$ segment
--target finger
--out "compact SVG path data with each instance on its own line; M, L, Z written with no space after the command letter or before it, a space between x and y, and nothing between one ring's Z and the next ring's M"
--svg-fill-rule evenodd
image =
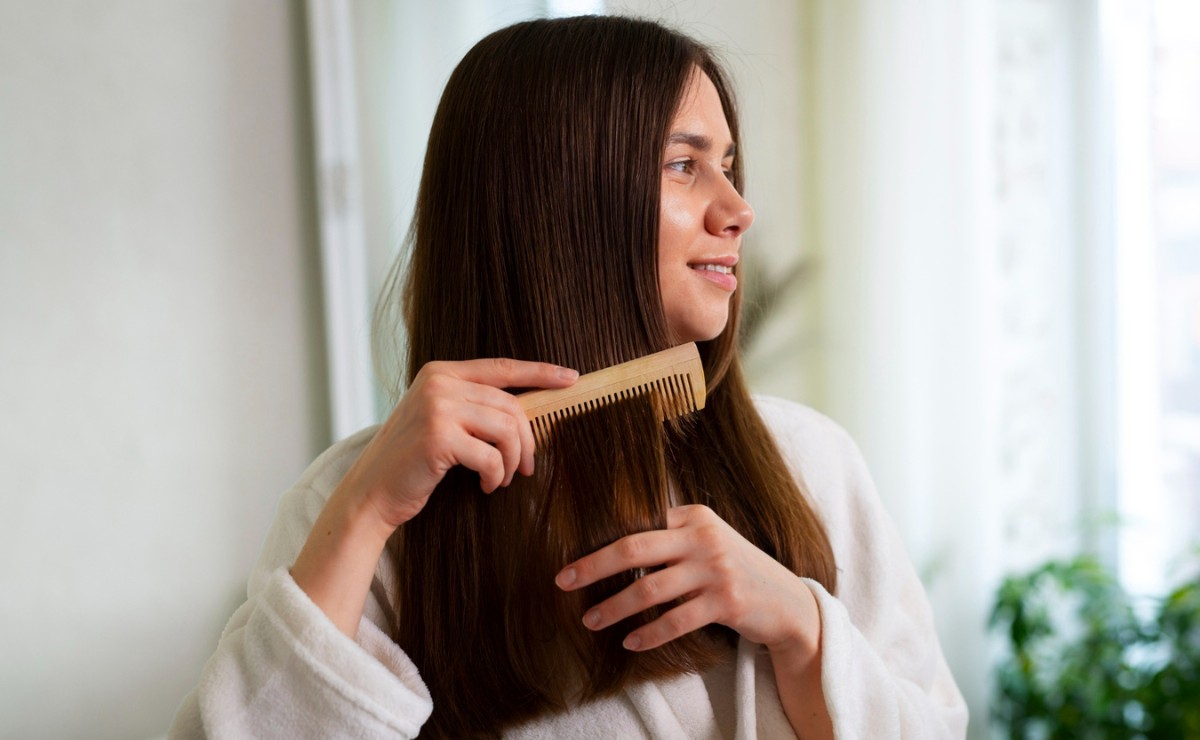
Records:
M433 413L444 417L457 412L462 402L484 406L503 412L511 416L516 424L520 442L518 457L520 471L527 475L532 475L534 466L535 441L529 419L516 396L497 388L457 377L446 370L451 363L428 363L422 370L423 376L418 387L428 399L439 403L438 410Z
M488 493L492 492L502 484L506 476L502 453L490 444L464 432L454 448L454 456L457 463L478 473L482 490Z
M471 436L492 444L501 453L503 473L501 485L508 486L521 462L522 451L521 428L529 425L526 420L513 418L513 414L477 404L467 404L464 409L462 421L464 428Z
M694 504L668 508L667 514L667 526L671 529L677 529L710 518L714 520L719 518L713 510L703 504Z
M516 387L557 388L569 386L578 379L578 371L548 363L517 360L509 358L482 358L446 364L444 371L461 379L492 386L497 388Z
M714 622L715 613L710 600L702 597L684 602L668 611L650 623L639 628L628 634L622 644L625 648L634 651L650 650Z
M516 408L511 412L521 420L519 425L521 446L519 471L526 476L533 476L535 469L536 440L533 434L532 425L520 404L514 396L513 403Z
M685 562L644 576L618 593L601 602L585 613L582 621L589 629L598 630L608 627L654 606L670 602L701 590L708 580L702 570Z
M557 575L555 580L559 587L569 591L584 587L621 572L635 568L647 568L676 562L686 551L686 534L681 530L655 530L628 535L564 567Z
M463 381L462 397L465 400L484 405L511 415L517 422L520 445L519 452L520 465L518 469L525 475L532 475L534 471L534 456L536 444L530 421L516 396L496 388L476 383Z

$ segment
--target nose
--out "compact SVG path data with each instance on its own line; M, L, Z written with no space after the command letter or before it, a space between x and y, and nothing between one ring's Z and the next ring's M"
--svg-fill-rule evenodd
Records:
M721 178L716 195L710 204L706 216L706 228L712 235L719 236L737 237L749 229L754 220L754 210L728 179Z

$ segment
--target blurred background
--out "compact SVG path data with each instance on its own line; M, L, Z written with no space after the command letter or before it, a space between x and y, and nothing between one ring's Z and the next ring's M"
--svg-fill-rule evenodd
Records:
M758 308L746 355L755 389L813 405L844 425L859 442L932 600L943 648L972 709L972 738L992 736L998 663L1012 646L986 623L1004 576L1088 553L1144 614L1175 586L1195 577L1200 493L1200 6L1188 0L643 0L388 2L384 0L54 0L0 3L0 541L0 738L142 738L163 735L237 604L279 496L325 446L387 413L369 365L369 310L408 225L429 125L443 82L464 51L490 30L527 17L595 12L646 14L715 44L734 72L741 97L749 197L758 217L745 246L748 296Z

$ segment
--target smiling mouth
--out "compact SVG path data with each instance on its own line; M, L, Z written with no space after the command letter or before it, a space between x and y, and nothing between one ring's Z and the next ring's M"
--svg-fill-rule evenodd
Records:
M709 271L727 275L732 274L733 270L732 266L719 265L715 264L690 264L689 267L694 270L701 271Z
M722 290L731 293L736 290L738 282L737 277L733 274L734 270L733 265L726 265L711 263L689 263L689 268L698 273L698 276Z

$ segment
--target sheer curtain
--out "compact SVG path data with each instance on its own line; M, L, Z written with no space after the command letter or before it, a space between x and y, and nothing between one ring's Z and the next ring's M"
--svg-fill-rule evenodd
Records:
M974 732L986 725L986 662L982 627L1002 545L1003 492L999 476L1001 397L998 301L1004 288L995 268L997 207L991 185L997 162L990 156L995 68L990 8L947 0L925 0L916 4L818 1L811 41L816 49L814 109L819 190L812 211L817 226L823 335L814 362L821 381L816 403L848 428L861 446L930 594L944 650L972 710Z
M818 193L814 213L822 272L823 341L815 360L823 377L818 402L858 438L930 593L946 653L972 708L972 736L986 735L989 651L984 625L998 576L1052 556L1074 553L1090 536L1083 524L1091 513L1111 504L1111 484L1100 469L1112 447L1106 368L1112 364L1098 307L1110 293L1101 283L1108 249L1093 206L1103 196L1091 185L1096 17L1091 3L1047 3L1030 0L927 0L908 2L814 2L815 98Z

